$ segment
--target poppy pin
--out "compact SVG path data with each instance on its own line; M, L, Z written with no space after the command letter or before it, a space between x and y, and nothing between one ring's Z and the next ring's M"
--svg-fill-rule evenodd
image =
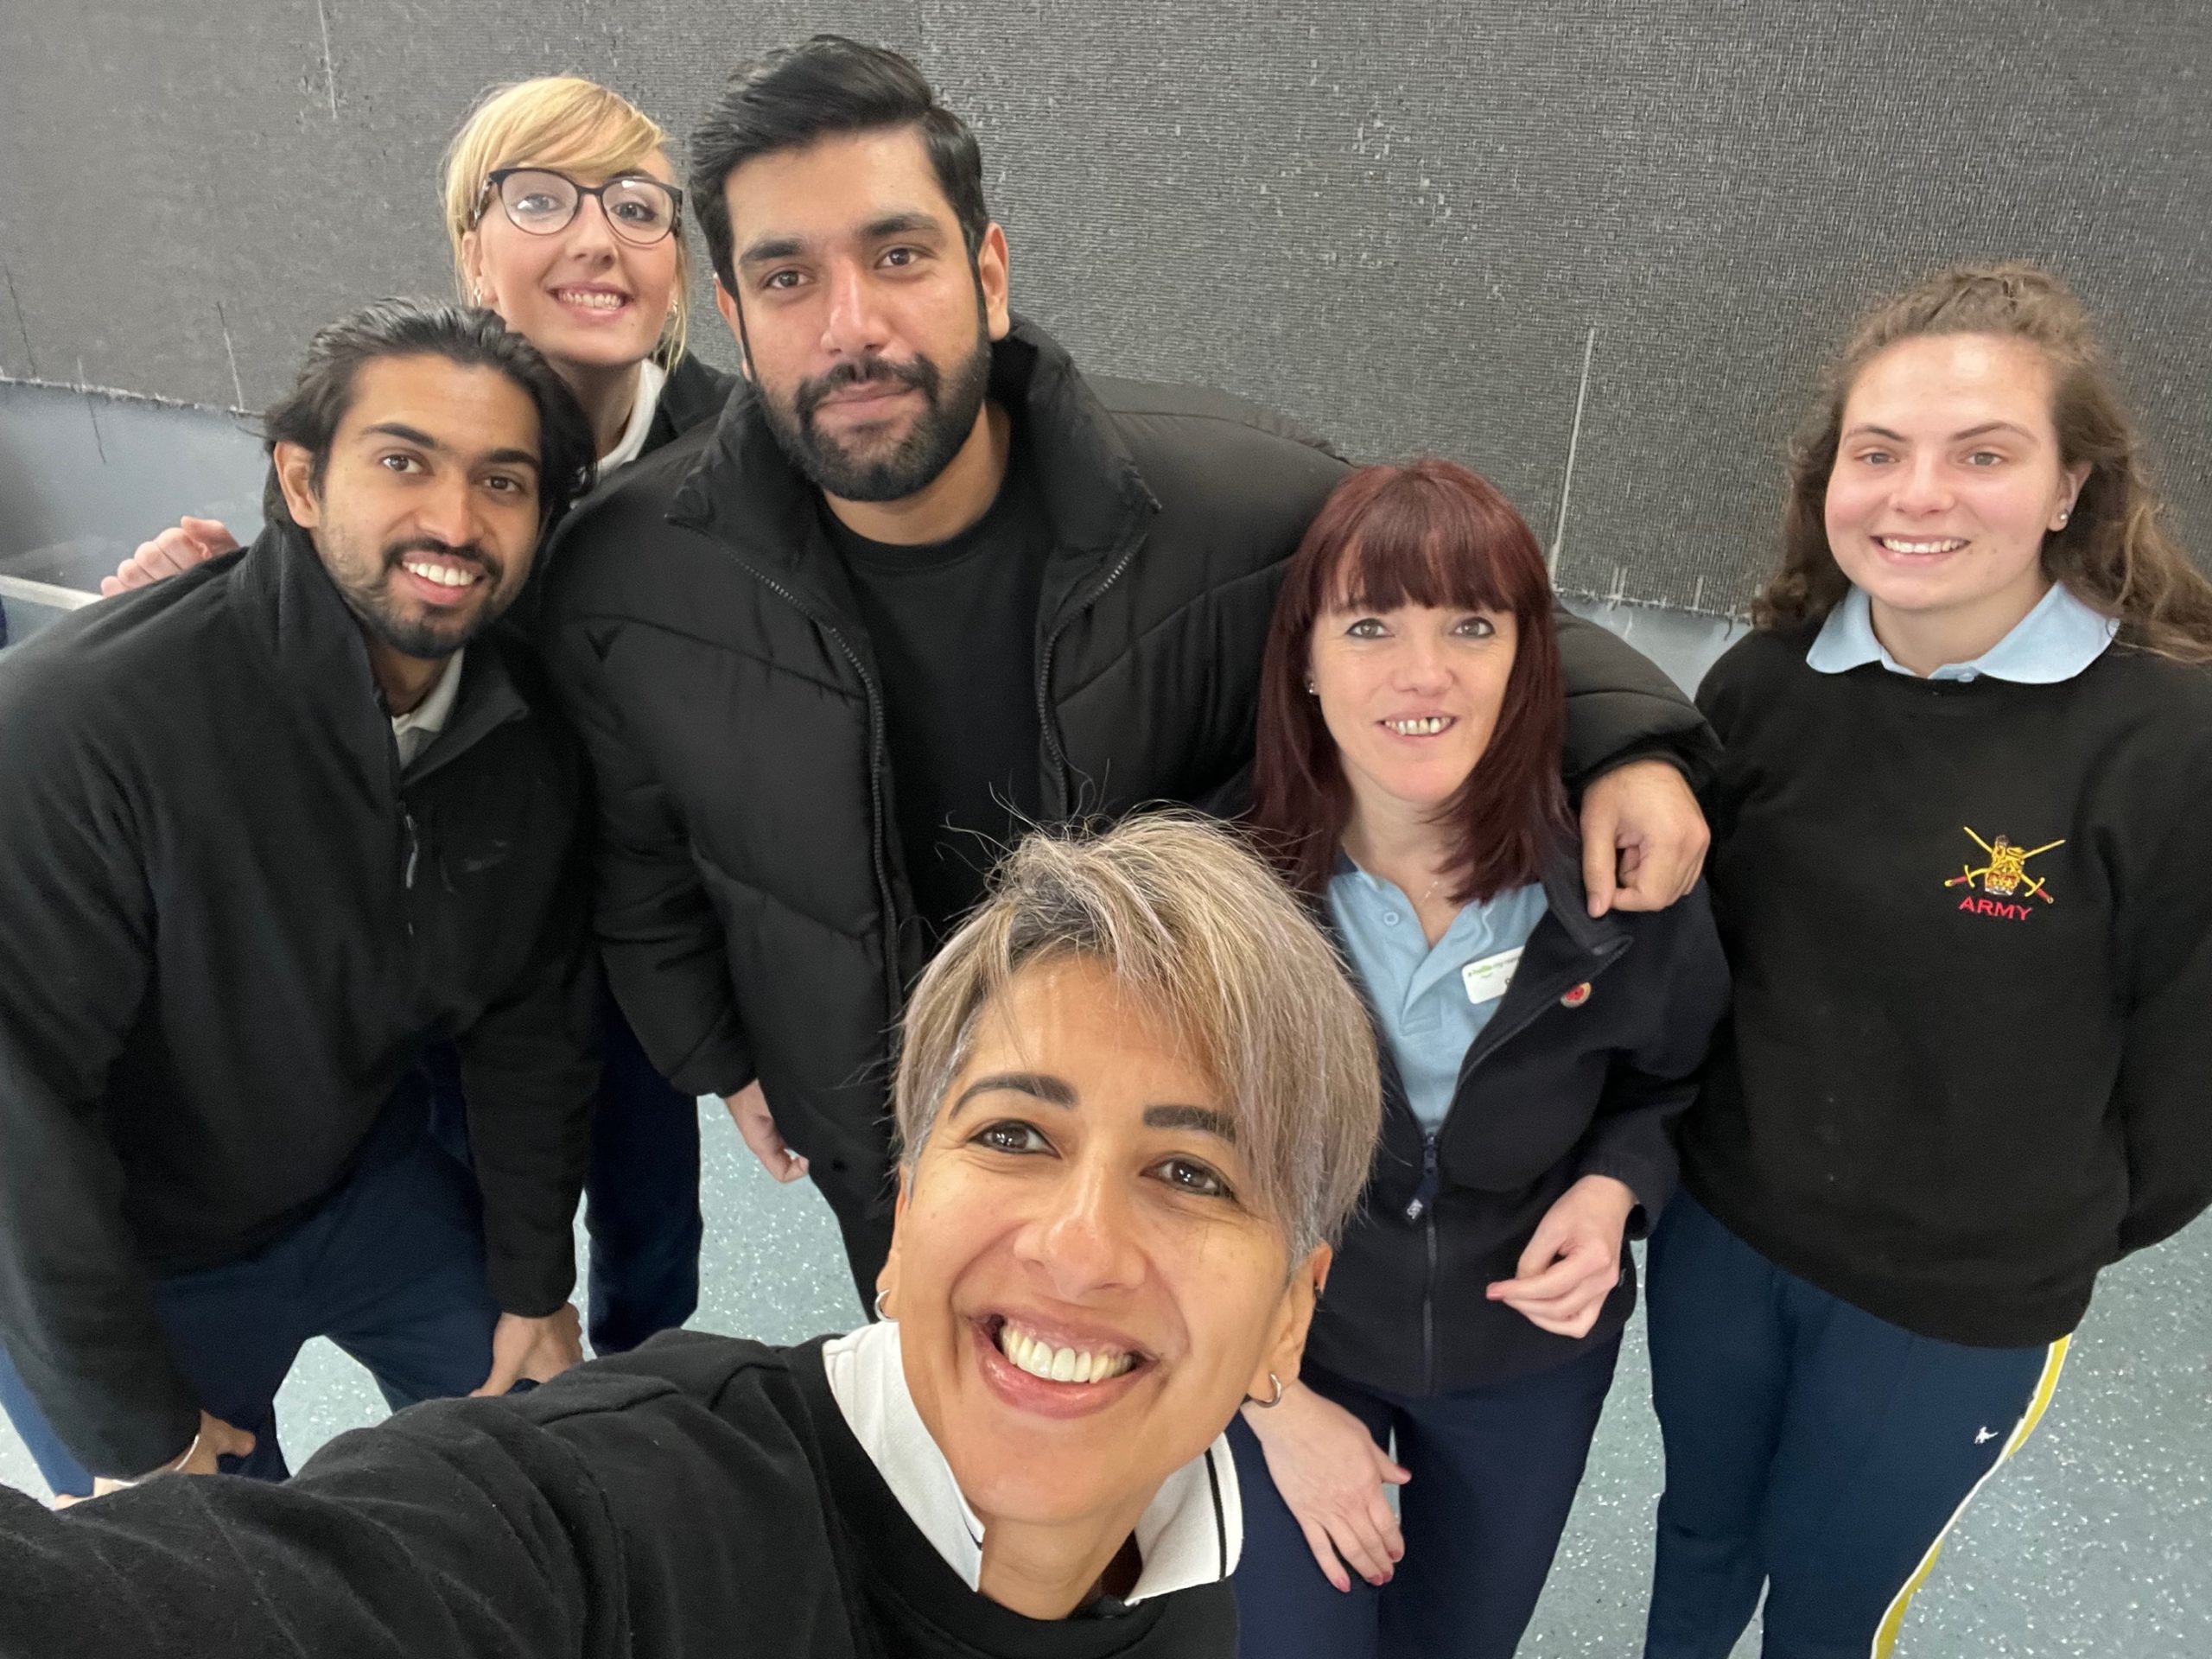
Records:
M1563 994L1560 1000L1561 1006L1570 1008L1579 1007L1588 1001L1592 994L1592 985L1588 981L1578 984Z

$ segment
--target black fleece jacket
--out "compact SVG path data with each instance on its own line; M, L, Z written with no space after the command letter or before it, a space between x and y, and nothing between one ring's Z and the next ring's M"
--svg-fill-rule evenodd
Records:
M855 1236L887 1236L889 1037L927 950L900 849L880 675L842 567L820 525L817 492L789 466L751 395L739 392L715 428L697 429L626 471L572 515L551 557L543 626L549 666L592 754L601 812L599 928L613 989L650 1055L677 1087L727 1095L759 1077L783 1130ZM1251 761L1262 650L1286 562L1346 466L1323 445L1248 404L1215 392L1084 378L1049 335L1022 321L994 350L993 395L1017 410L1052 533L1031 671L1042 732L1038 798L1047 822L1172 801L1217 810L1238 804ZM1560 632L1570 693L1568 761L1576 773L1655 748L1701 760L1711 740L1699 715L1657 669L1599 628L1563 618Z
M457 702L444 729L403 773L359 627L307 540L288 527L187 575L76 613L0 660L0 1338L67 1446L95 1473L135 1477L179 1454L196 1430L199 1402L168 1358L148 1294L148 1279L243 1259L293 1227L347 1176L372 1123L428 1039L458 1039L495 1296L509 1312L544 1315L573 1286L571 1231L597 1066L589 1052L589 931L578 842L580 760L545 707L526 652L496 632L468 646Z
M1465 1052L1449 1112L1434 1135L1426 1135L1408 1103L1387 1044L1381 1044L1386 1112L1370 1185L1338 1251L1309 1335L1306 1356L1317 1366L1369 1387L1418 1396L1508 1382L1559 1365L1618 1335L1634 1307L1637 1281L1624 1250L1619 1283L1585 1338L1552 1335L1484 1294L1491 1281L1509 1279L1545 1212L1578 1179L1597 1174L1621 1179L1638 1200L1629 1236L1640 1237L1672 1196L1678 1173L1672 1126L1694 1097L1698 1071L1728 999L1729 976L1703 885L1665 912L1588 917L1577 860L1562 854L1544 874L1547 905L1495 1015Z
M825 1378L819 1340L792 1350L679 1332L512 1399L433 1402L337 1440L283 1486L231 1477L165 1478L58 1515L0 1488L0 1652L16 1659L130 1655L133 1659L1234 1659L1236 1610L1226 1580L1061 1622L1030 1620L970 1591L906 1516L847 1426Z

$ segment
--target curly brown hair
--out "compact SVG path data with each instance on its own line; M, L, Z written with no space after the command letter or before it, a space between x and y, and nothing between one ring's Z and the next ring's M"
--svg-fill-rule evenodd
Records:
M2121 621L2120 640L2190 664L2212 661L2212 583L2191 564L2162 524L2160 504L2144 461L2139 438L2085 310L2061 279L2030 264L1961 265L1946 270L1881 302L1866 314L1823 374L1820 396L1792 448L1783 558L1752 607L1754 623L1767 629L1819 621L1844 597L1849 585L1829 546L1825 530L1825 497L1838 450L1845 403L1866 365L1894 344L1913 337L1972 334L2019 340L2041 351L2053 374L2053 415L2063 467L2089 469L2066 524L2043 542L2044 573L2094 608Z

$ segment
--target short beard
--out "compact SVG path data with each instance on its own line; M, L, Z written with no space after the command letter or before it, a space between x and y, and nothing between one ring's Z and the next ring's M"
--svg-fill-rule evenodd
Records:
M379 579L372 585L361 585L326 560L326 564L349 610L371 637L399 655L423 660L442 660L458 652L485 632L503 614L512 597L499 594L503 568L474 543L457 547L416 537L387 547L380 552ZM467 557L482 569L486 598L472 614L447 616L430 611L415 619L400 614L391 591L391 582L406 555L418 551Z
M769 395L760 400L770 429L788 461L810 482L833 498L860 502L892 502L914 495L938 479L973 433L988 391L992 363L991 340L979 326L977 345L946 379L926 357L899 364L877 355L848 363L799 385L788 404ZM827 396L849 386L880 380L901 384L921 392L925 406L907 434L887 454L861 461L818 431L814 414Z

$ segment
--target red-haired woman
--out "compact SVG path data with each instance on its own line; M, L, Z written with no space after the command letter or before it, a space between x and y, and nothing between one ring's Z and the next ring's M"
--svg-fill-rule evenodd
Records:
M1670 1131L1727 997L1726 973L1702 888L1664 912L1589 917L1560 770L1566 705L1547 570L1532 533L1494 486L1452 462L1429 461L1355 472L1332 495L1294 559L1274 617L1263 671L1253 819L1288 877L1332 922L1376 1020L1384 1054L1385 1127L1363 1209L1338 1254L1299 1377L1232 1429L1244 1492L1245 1546L1237 1575L1243 1652L1251 1656L1510 1656L1534 1610L1580 1478L1636 1292L1624 1244L1659 1212L1676 1179ZM1402 1488L1394 1519L1383 1487Z

